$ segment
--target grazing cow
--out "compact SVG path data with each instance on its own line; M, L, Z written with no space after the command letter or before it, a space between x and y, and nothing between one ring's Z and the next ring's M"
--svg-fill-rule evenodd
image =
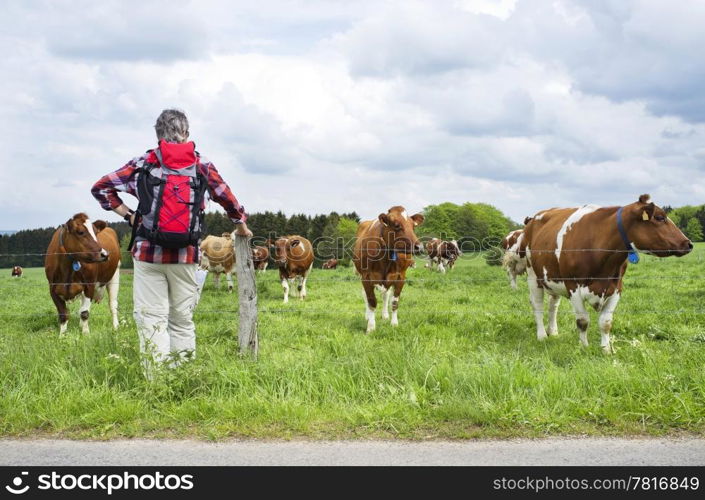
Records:
M447 266L449 271L453 266L458 257L462 255L460 249L456 240L445 241L437 238L434 238L426 243L426 251L430 260L425 267L433 270L434 263L436 263L439 271L445 274Z
M86 214L80 213L75 215L55 231L49 244L45 261L45 273L49 283L50 294L57 308L60 324L60 334L66 333L68 322L68 313L66 302L82 294L82 300L80 311L80 325L84 334L90 333L88 323L91 301L100 302L107 286L113 328L118 329L118 317L117 313L119 284L120 250L118 237L114 230L101 220L92 223Z
M517 285L516 280L518 276L526 272L526 259L520 257L518 252L523 236L524 231L521 229L510 232L501 242L504 253L502 260L502 267L506 270L512 289L517 290Z
M306 282L313 266L314 259L313 248L309 240L299 235L290 235L277 238L276 240L268 240L268 244L274 248L273 257L276 265L278 266L281 283L284 290L284 303L288 303L289 289L289 282L298 277L300 281L297 288L300 299L303 300L306 296Z
M14 266L12 269L11 277L21 278L23 271L22 267L18 266Z
M568 297L574 310L582 344L588 346L587 330L589 323L589 316L584 303L588 302L599 314L598 324L601 334L601 345L606 354L611 352L610 332L612 327L613 314L621 295L623 277L627 267L627 261L638 261L638 251L661 257L686 255L694 248L690 241L667 216L663 210L652 202L649 195L642 195L637 202L621 207L602 207L587 205L577 208L551 209L539 212L526 224L518 255L526 258L530 296L536 322L538 340L544 340L547 335L543 322L543 296L545 290L549 295L549 318L548 335L557 335L557 313L560 296Z
M214 273L214 282L216 290L220 288L220 275L224 272L228 286L228 292L233 292L233 286L232 273L234 272L235 258L235 253L231 233L224 232L221 237L209 235L201 242L200 247L202 253L200 263L200 268L208 271Z
M421 253L423 248L414 231L415 227L423 223L425 217L419 213L409 216L403 206L394 206L386 213L380 214L376 220L361 222L358 227L353 252L353 260L357 272L361 277L366 305L367 334L375 330L375 311L377 303L375 287L381 288L383 304L382 319L389 319L388 307L391 298L392 305L391 326L398 326L397 313L400 295L405 282L406 271L413 261L412 255Z
M338 259L332 258L322 264L322 269L336 269L339 263Z
M253 264L256 271L264 272L268 266L269 256L269 249L264 246L255 246L252 250Z

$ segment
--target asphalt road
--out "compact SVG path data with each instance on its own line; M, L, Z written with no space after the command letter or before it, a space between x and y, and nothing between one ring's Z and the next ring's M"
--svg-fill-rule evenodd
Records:
M444 442L372 441L277 441L235 440L215 443L186 440L143 440L93 441L0 439L0 465L98 466L103 465L133 466L226 465L247 465L262 466L295 465L307 466L314 465L434 465L540 465L553 466L576 465L705 465L705 439L688 438L668 439L651 439L572 438L566 439L518 440L501 441L485 440Z

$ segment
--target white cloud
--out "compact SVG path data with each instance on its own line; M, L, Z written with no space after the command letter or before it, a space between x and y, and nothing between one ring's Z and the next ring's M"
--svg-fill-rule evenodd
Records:
M705 64L699 56L705 9L687 2L666 6L657 2L499 1L413 2L305 2L301 1L213 2L182 2L170 10L155 2L45 3L9 2L6 8L7 30L0 37L3 53L0 89L0 146L11 161L0 166L0 229L55 225L81 210L118 220L101 212L89 192L92 181L154 145L153 122L162 109L175 106L187 110L198 149L213 161L249 211L278 210L313 213L354 210L370 218L397 203L412 211L444 201L492 203L517 220L542 208L592 202L611 205L632 202L641 192L650 192L659 204L703 203L705 93L701 85Z

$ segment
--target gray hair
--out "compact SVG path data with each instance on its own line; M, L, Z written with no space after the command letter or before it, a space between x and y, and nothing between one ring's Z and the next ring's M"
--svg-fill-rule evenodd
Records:
M155 125L155 129L158 140L164 140L168 142L183 143L187 141L189 134L189 126L187 117L183 111L176 109L165 109L158 117Z

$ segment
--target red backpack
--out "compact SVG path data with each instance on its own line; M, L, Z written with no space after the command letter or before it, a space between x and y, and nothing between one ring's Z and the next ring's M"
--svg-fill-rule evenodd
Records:
M151 151L142 165L138 166L137 189L139 204L136 213L137 221L133 228L133 236L128 249L131 248L134 240L146 240L165 248L182 248L198 244L202 235L205 231L203 213L205 194L208 185L207 178L200 171L200 158L197 152L188 149L193 148L193 143L177 144L162 142L157 149ZM164 163L162 148L167 149L169 164ZM157 163L148 162L156 156ZM193 155L194 162L189 164Z

